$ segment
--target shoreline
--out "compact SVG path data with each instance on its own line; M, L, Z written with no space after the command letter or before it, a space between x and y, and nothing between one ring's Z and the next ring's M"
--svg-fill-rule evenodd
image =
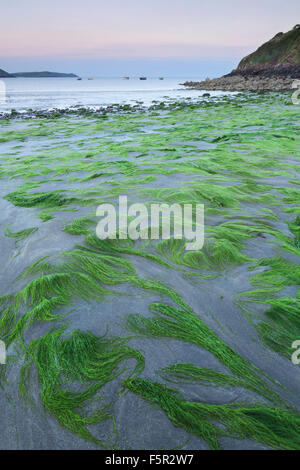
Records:
M142 112L146 110L145 106L137 105L126 105L118 104L120 105L115 105L100 107L96 109L91 107L74 107L43 109L31 109L19 111L13 109L10 111L0 113L0 121L15 119L36 119L43 118L50 119L68 116L75 116L79 117L94 116L105 117L109 114Z
M0 122L14 119L18 120L41 119L55 119L61 117L67 117L71 116L78 117L98 117L105 118L112 114L125 114L161 111L168 111L172 109L187 108L197 106L202 103L206 103L208 97L211 103L218 103L220 99L224 99L224 96L229 97L237 96L235 94L229 95L222 95L212 96L205 93L198 96L196 100L192 100L188 98L172 101L163 101L147 106L143 104L137 104L133 105L127 104L115 104L106 106L102 106L98 108L86 106L44 109L31 109L19 111L14 109L0 113ZM203 82L186 82L185 86L189 86L191 89L207 91L216 90L213 88L209 88L209 84L204 88L197 86L208 82L207 80ZM279 90L282 95L286 95L289 90ZM253 92L254 90L234 90L244 92ZM268 90L269 93L276 92L276 90ZM260 94L257 89L253 94ZM212 82L219 79L209 80ZM223 91L234 91L229 89Z
M191 81L187 81L182 84L189 89L221 91L240 91L263 92L278 91L283 92L292 90L294 82L300 79L300 67L282 67L256 68L251 68L237 69L228 74L221 77L212 79L208 78L206 80L198 82Z
M189 89L213 91L259 92L283 92L292 91L295 78L262 77L252 76L234 75L232 76L228 76L212 79L207 78L206 80L199 82L188 81L183 84Z

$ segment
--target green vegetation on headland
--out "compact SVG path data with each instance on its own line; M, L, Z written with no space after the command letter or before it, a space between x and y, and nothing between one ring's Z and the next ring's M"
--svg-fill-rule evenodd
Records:
M277 34L269 41L260 46L256 51L242 59L238 66L237 71L253 70L260 70L274 67L295 67L300 66L300 25L298 24L291 30L285 33L281 32Z
M185 85L191 88L202 90L248 91L286 91L292 89L292 85L295 79L300 79L300 25L296 25L293 29L285 33L280 32L273 38L261 46L256 51L242 59L237 68L230 73L222 77L213 79L207 79L201 82L186 82Z
M234 447L238 439L246 449L258 445L279 449L300 449L300 428L298 370L291 360L293 342L300 339L300 270L299 110L292 104L290 93L269 95L244 94L203 99L196 103L155 103L148 111L129 109L103 117L97 114L62 116L48 119L4 120L0 122L0 164L2 224L0 236L3 246L1 262L6 269L1 284L0 311L0 339L6 343L8 354L7 366L0 366L0 385L17 420L24 416L23 403L39 412L39 427L47 437L57 424L73 435L79 448L92 445L108 448L127 448L151 446L150 436L159 435L161 448L189 447L189 440L196 439L197 447L217 449ZM205 243L202 251L185 251L185 240L101 240L95 235L97 206L104 202L113 203L125 193L130 202L205 204ZM37 418L31 415L30 430ZM147 427L147 435L142 433L143 422Z

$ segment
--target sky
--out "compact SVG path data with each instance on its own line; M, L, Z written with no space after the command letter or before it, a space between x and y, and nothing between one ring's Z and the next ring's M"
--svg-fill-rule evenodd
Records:
M160 75L178 77L212 77L229 72L236 67L242 57L251 52L280 31L287 31L300 21L300 0L122 0L10 0L6 2L2 0L1 11L0 45L0 68L12 72L48 70L60 72L73 72L82 76L132 76L144 74L151 76Z

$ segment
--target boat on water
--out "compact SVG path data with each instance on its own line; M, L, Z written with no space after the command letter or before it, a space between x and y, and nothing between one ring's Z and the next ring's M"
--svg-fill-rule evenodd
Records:
M123 77L124 80L129 80L131 78L129 77Z
M159 80L164 80L164 77L159 77Z
M147 80L147 77L143 76L138 79L142 80Z
M80 81L83 79L79 77L78 76L77 80Z
M93 78L88 78L88 80L93 80Z

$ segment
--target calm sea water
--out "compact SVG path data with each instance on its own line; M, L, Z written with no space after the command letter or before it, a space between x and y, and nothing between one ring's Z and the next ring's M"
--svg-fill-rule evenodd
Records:
M56 108L63 109L78 106L96 108L113 104L134 104L138 101L149 107L153 101L171 100L196 99L205 92L186 89L181 85L187 78L166 78L162 80L152 78L142 81L137 78L126 80L119 78L96 78L92 80L84 79L79 81L75 78L13 78L0 80L6 89L6 100L0 99L0 112L6 112L12 109L20 111L41 109L46 110ZM223 92L209 92L213 95L219 95Z

